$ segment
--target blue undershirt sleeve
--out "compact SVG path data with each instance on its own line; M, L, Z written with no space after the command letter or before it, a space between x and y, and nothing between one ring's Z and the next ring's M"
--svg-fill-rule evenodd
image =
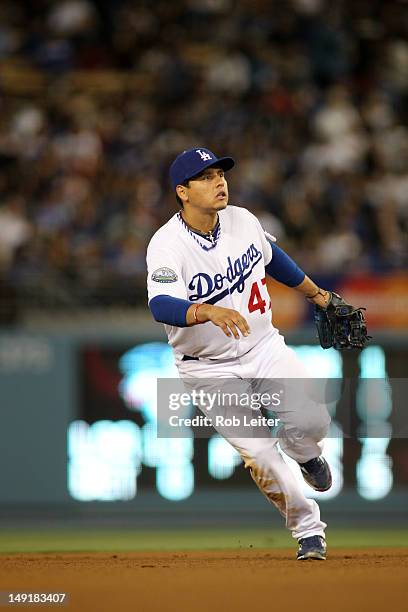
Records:
M159 295L152 298L149 303L149 308L155 320L159 322L178 327L187 327L186 318L187 311L192 303L186 300L166 295Z
M290 257L279 247L274 243L270 242L272 249L272 259L265 267L266 273L273 278L282 283L290 287L296 287L303 281L306 275Z

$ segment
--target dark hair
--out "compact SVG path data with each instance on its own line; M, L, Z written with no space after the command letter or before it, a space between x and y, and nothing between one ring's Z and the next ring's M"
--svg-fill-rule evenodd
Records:
M181 209L182 207L183 209L183 203L182 199L178 196L177 191L176 193L176 200ZM185 181L186 182L181 183L182 186L187 187L189 186L189 180Z

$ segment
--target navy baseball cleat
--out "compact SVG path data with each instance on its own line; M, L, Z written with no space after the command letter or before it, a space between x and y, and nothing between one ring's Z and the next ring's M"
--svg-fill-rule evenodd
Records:
M299 540L299 548L297 554L297 560L306 560L310 559L317 560L326 560L326 544L325 539L321 536L316 535L314 536L307 537Z
M323 457L319 456L310 460L305 463L299 463L300 468L304 479L314 490L321 492L327 491L332 486L332 478L330 468L327 462Z

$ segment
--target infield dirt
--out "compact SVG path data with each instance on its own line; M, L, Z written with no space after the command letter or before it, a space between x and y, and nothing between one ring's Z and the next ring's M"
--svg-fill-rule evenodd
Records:
M56 609L85 612L169 611L210 612L217 610L254 612L259 610L295 612L299 610L358 611L376 611L399 612L407 609L408 548L365 548L352 550L335 549L326 562L317 561L297 562L293 550L247 550L206 552L166 552L108 553L22 554L4 555L0 557L1 591L48 592L65 592L70 595L67 605L28 605L25 609Z

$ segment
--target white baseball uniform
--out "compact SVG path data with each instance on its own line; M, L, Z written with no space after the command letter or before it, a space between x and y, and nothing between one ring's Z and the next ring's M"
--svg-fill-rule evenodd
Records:
M178 213L156 232L149 243L147 254L149 301L157 295L166 295L199 303L203 302L236 310L247 319L251 332L247 337L227 337L221 329L210 322L189 327L165 326L170 344L173 348L180 376L185 379L199 378L262 379L307 379L308 374L294 352L285 345L283 338L272 324L270 300L265 281L265 267L272 259L272 249L259 222L254 215L244 208L230 205L219 213L219 226L212 241L192 231ZM225 436L241 455L258 487L286 518L286 524L296 539L317 535L324 535L325 524L321 520L317 503L305 497L294 475L280 454L276 440L265 431L265 436L249 438ZM305 435L299 440L279 440L283 450L296 461L305 462L321 453L320 440L325 436L330 419L324 408L320 407L312 412L296 413L296 427L300 424ZM294 411L286 410L281 414L275 410L285 424L291 427ZM185 355L198 359L183 361Z

